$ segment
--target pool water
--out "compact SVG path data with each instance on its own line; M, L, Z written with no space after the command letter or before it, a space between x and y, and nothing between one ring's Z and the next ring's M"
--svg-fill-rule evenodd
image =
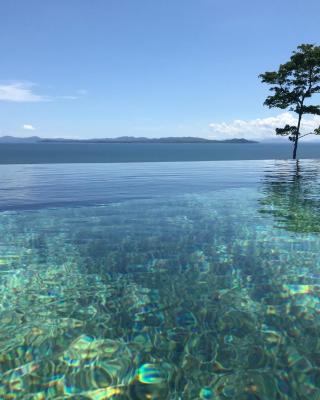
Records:
M290 161L175 163L127 165L1 166L0 207L0 399L49 399L128 399L179 400L211 399L264 400L279 399L320 400L320 161L305 160L297 163Z

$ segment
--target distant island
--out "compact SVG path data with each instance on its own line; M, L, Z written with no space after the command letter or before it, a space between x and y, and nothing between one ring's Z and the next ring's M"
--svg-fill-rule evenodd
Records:
M2 136L0 139L0 143L69 143L228 143L232 144L237 143L243 144L258 143L258 142L242 138L238 138L222 140L214 140L196 137L174 137L152 138L140 137L124 136L116 138L106 138L84 139L76 139L54 138L51 139L34 136L22 138L23 137L6 136Z

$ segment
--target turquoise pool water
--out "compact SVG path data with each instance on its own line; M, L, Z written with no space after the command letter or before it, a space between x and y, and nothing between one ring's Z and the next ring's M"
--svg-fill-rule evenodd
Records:
M185 400L206 399L269 400L273 399L320 400L320 162L307 160L298 163L287 161L226 162L98 165L0 166L0 399L49 399L122 399Z

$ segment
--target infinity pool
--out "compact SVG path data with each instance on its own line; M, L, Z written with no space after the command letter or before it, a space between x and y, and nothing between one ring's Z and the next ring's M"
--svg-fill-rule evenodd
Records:
M0 166L0 399L48 399L175 400L217 399L224 400L320 400L320 161L305 160L297 163L290 161L260 161L118 164L20 165Z

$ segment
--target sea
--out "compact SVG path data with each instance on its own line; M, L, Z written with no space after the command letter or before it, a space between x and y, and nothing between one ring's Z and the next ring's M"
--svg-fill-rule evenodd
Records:
M69 163L110 163L133 162L190 161L244 160L288 159L292 157L292 143L279 142L279 143L228 144L190 143L110 143L106 144L100 143L44 143L22 144L0 144L0 164L10 164ZM303 143L299 144L299 158L315 159L320 157L320 143Z

